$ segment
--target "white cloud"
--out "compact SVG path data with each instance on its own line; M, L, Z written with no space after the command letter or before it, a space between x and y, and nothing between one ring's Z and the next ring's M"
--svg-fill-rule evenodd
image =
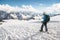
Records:
M35 11L37 10L30 5L22 5L22 8L26 11Z
M47 7L44 11L48 13L60 13L60 3L56 3L58 4L54 4L49 7Z
M45 12L50 13L60 13L60 3L56 3L58 4L54 4L49 7L46 7L46 6L40 10L38 8L38 10L33 7L30 5L23 5L20 7L16 6L14 7L7 4L5 5L6 4L0 5L0 10L3 10L9 12L13 12L11 11L16 12L22 11L25 12L23 11L30 12L28 11L34 12L38 12L39 13L40 12L41 13L45 11ZM39 4L43 7L42 5L45 5L43 4Z
M4 5L0 5L0 10L6 11L9 12L15 11L13 12L25 11L31 11L33 12L38 11L30 5L22 5L22 7L17 7L19 6L13 7L7 4L6 5L2 4Z
M38 11L49 13L60 13L60 3L56 3L56 4L49 5L49 6L45 4L39 4L38 9L40 10Z
M8 12L20 10L16 7L10 7L12 6L5 4L7 5L2 4L4 5L0 5L0 10L7 11Z

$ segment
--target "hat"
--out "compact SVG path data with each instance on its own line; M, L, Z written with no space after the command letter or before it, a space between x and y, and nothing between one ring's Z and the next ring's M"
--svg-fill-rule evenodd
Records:
M47 13L43 12L43 16L44 15Z

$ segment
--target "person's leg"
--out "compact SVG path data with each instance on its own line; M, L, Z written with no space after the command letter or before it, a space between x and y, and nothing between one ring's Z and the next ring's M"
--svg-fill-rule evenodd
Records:
M47 24L46 22L45 25L45 30L48 31Z
M44 24L42 22L41 30L39 31L43 31L43 28Z

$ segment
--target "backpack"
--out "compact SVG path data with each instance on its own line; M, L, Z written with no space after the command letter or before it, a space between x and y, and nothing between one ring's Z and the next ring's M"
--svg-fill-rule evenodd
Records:
M50 16L48 15L46 15L46 22L49 22L50 20Z

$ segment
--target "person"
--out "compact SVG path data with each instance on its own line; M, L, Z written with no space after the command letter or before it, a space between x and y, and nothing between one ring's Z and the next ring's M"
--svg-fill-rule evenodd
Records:
M44 12L43 15L43 19L40 32L44 31L43 30L43 26L45 26L45 31L47 32L48 31L47 26L47 24L50 20L50 16L48 15Z

